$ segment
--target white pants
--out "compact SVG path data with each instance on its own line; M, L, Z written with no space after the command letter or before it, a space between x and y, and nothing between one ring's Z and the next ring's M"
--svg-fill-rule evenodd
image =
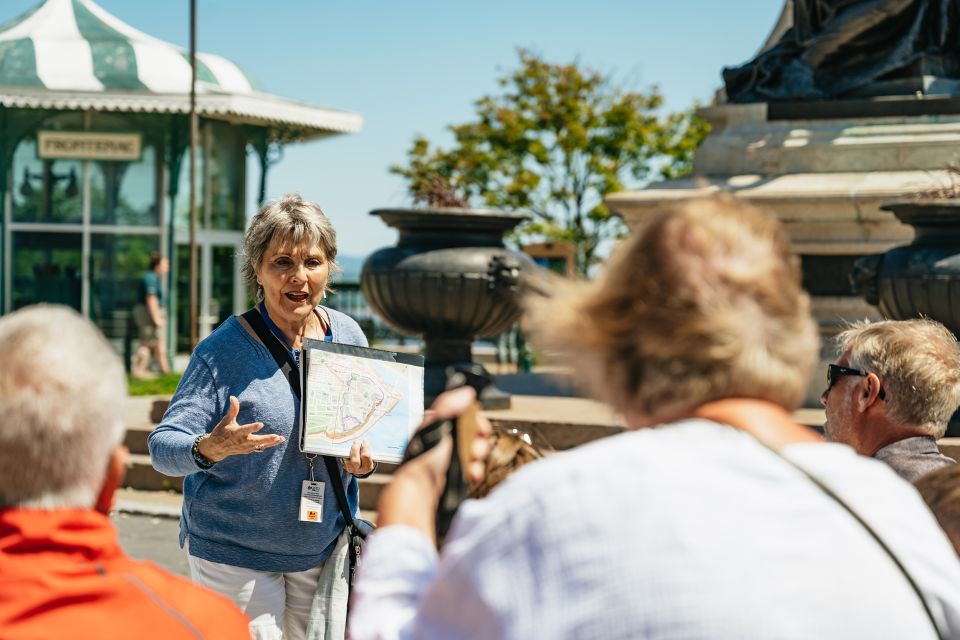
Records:
M300 572L281 573L258 571L210 561L188 555L192 581L232 599L250 619L250 631L254 640L303 640L306 636L311 608L321 572L322 566Z

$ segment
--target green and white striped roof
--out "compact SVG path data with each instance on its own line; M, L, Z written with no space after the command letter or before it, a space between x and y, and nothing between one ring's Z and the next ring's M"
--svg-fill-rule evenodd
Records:
M188 51L148 35L125 24L89 0L47 0L30 11L0 28L0 105L16 108L58 109L88 109L114 111L188 112L191 74ZM279 129L278 134L290 140L359 131L362 120L359 114L320 108L265 94L239 67L221 56L197 53L197 110L202 115Z

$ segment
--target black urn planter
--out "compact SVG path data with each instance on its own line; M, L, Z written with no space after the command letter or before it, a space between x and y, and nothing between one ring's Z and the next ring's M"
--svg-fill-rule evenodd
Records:
M956 334L960 336L960 200L918 200L887 205L882 208L893 212L901 221L914 227L917 233L911 244L895 248L884 253L867 256L857 261L850 277L855 292L863 296L867 302L878 306L883 315L892 319L910 319L922 315L941 322Z
M475 337L493 336L509 328L520 315L516 286L523 271L533 266L529 257L504 247L503 234L530 216L524 213L477 209L443 208L401 208L371 211L400 232L396 246L378 250L365 261L361 276L361 289L370 308L400 333L421 336L425 344L425 402L429 404L444 389L446 369L452 365L472 363L471 345ZM485 408L503 408L509 406L509 396L494 393L485 397Z
M854 292L863 296L868 303L876 305L885 317L901 320L925 316L942 323L956 335L960 336L960 199L922 200L889 204L881 208L893 212L899 220L914 227L917 233L911 244L891 249L885 253L866 256L856 262L850 277ZM960 437L960 410L951 418L947 435Z

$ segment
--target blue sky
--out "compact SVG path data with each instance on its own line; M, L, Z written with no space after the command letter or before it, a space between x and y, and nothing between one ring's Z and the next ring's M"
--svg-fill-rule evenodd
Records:
M318 202L337 226L341 255L363 255L394 242L395 232L367 213L374 208L409 204L402 181L387 170L392 163L402 162L415 134L446 142L445 125L470 119L473 100L496 90L495 78L516 65L518 47L530 48L552 62L579 61L635 88L658 85L671 111L687 108L694 100L708 101L720 83L720 68L749 60L767 36L784 4L778 0L672 0L579 0L430 0L272 0L198 0L198 49L228 57L252 75L268 92L317 105L359 112L365 117L362 133L288 147L281 162L272 169L267 186L270 198L295 190ZM134 27L183 47L188 44L188 0L99 0L100 6ZM0 22L20 14L39 0L4 0L0 5Z

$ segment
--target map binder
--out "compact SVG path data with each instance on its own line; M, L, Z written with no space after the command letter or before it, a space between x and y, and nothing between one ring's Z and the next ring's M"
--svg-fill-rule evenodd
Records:
M423 416L423 400L424 360L422 356L315 340L305 339L302 347L300 369L301 375L300 448L302 452L347 457L353 442L367 440L370 444L374 460L392 463L400 462L411 435L420 424Z

